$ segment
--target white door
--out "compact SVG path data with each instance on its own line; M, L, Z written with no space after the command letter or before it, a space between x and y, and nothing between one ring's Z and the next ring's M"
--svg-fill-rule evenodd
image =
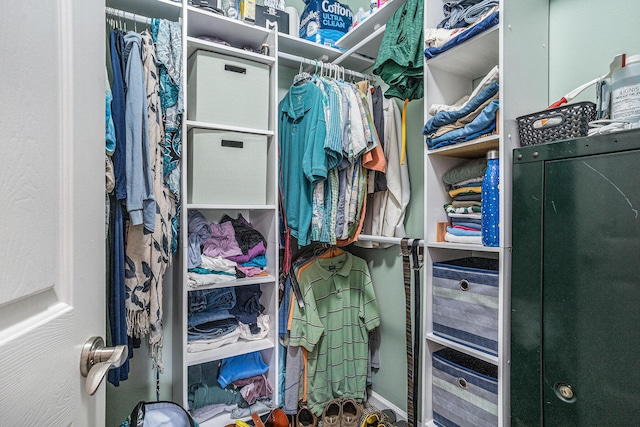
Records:
M104 2L64 0L38 1L2 1L0 43L0 218L0 426L66 426L91 427L104 425L105 385L93 397L86 394L79 367L82 346L91 335L105 335L104 120L104 65L105 61Z

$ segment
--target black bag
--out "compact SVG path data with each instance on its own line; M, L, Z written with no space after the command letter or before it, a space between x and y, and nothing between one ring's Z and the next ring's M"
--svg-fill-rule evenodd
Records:
M130 416L129 427L198 427L198 425L184 408L173 402L166 401L152 402L148 402L141 401L134 408Z

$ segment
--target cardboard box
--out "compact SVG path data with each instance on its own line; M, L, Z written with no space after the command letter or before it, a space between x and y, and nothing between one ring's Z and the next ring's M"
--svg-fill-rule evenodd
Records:
M274 28L274 27L277 22L278 32L289 34L289 15L286 11L255 4L255 24L270 29Z

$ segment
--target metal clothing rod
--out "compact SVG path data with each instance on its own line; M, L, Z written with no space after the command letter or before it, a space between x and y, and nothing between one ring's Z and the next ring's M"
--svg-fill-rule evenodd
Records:
M290 54L283 52L279 52L278 56L284 59L291 61L302 63L309 65L320 65L323 63L321 61L309 59L304 57L299 56ZM362 73L352 70L344 68L340 66L339 73L346 73L354 77L375 81L376 77L374 75ZM338 67L338 65L331 64L330 62L324 62L324 65L329 67L334 66Z
M116 17L123 18L123 19L133 21L144 24L149 25L151 24L151 18L141 15L109 7L106 7L106 14Z
M388 237L369 235L360 234L358 238L359 241L370 241L375 242L392 244L396 244L400 245L401 242L401 238L395 237ZM418 239L408 239L408 245L410 246L414 240L419 240L419 246L424 247L424 240Z

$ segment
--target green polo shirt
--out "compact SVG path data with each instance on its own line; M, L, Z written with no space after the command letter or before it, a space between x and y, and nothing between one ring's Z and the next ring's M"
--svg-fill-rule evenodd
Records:
M305 304L302 309L295 305L292 319L290 335L290 345L303 347L308 350L307 379L307 399L310 410L319 415L330 400L342 396L365 400L367 368L368 364L368 332L380 325L378 307L369 271L365 261L346 252L333 258L318 258L307 268L300 273L299 281Z

